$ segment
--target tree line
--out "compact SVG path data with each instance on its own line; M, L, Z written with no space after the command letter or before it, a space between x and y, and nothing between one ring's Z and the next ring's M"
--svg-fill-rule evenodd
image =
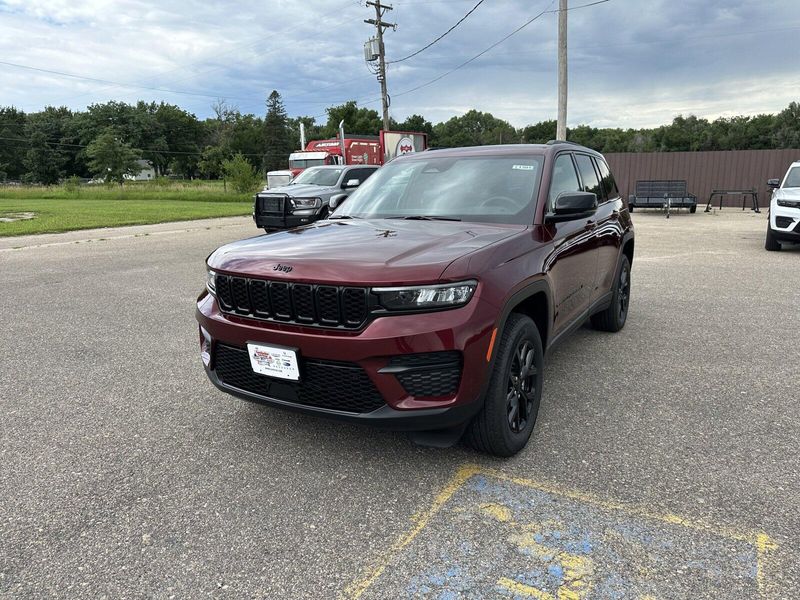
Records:
M125 176L139 172L142 159L152 166L157 176L174 175L187 178L221 179L233 160L246 161L260 173L286 168L290 151L298 150L300 125L304 124L307 141L337 137L339 121L344 120L347 134L378 135L382 124L378 111L358 106L354 100L326 109L327 121L319 124L314 117L288 117L279 92L273 91L266 100L264 117L245 113L221 100L212 105L214 116L203 120L174 104L139 101L135 104L113 101L89 105L84 112L50 106L39 112L26 113L12 106L0 107L0 179L52 184L71 176L100 178L122 182ZM603 152L653 152L790 148L800 148L800 103L794 102L777 114L718 118L712 121L691 115L674 117L672 123L654 128L597 128L583 124L568 130L568 139ZM427 132L431 148L516 143L543 143L555 137L556 121L548 120L518 128L488 112L473 110L435 125L417 113L400 122L392 120L392 129Z

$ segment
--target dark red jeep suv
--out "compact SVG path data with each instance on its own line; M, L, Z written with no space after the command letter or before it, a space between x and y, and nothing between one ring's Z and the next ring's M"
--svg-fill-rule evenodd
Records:
M247 239L221 247L208 257L207 290L197 302L201 352L208 376L219 389L247 400L406 431L422 443L447 445L462 437L477 450L508 457L524 447L532 433L542 396L544 353L589 318L597 329L615 332L624 326L628 310L634 237L630 216L604 158L588 148L560 141L543 145L514 145L437 150L401 156L378 170L326 220L284 232Z

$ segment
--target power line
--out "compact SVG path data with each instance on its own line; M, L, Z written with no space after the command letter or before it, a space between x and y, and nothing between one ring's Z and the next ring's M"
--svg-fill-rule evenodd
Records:
M507 40L518 33L545 14L560 12L557 10L554 11L549 9L556 0L551 0L548 8L540 12L517 28L473 57L451 69L424 83L399 93L395 94L395 97L405 95L413 92L433 84L437 82L456 71L473 62ZM610 1L611 0L598 0L598 1L579 6L573 7L573 9L583 8Z
M88 81L106 84L110 84L117 87L124 87L142 89L182 95L199 96L215 98L219 98L220 94L208 94L193 92L146 86L127 83L90 77L54 70L4 61L0 61L0 65L4 65L22 69L45 73Z
M544 15L548 13L550 8L555 0L551 0L548 8L542 11L502 38L471 58L465 61L453 68L424 83L394 95L399 96L408 94L433 84L473 62L507 40L521 31L529 25Z
M409 55L399 59L391 61L387 61L387 64L392 64L402 62L411 58L421 53L435 44L455 29L471 15L485 0L479 0L464 16L446 31L427 45L421 48L415 52Z
M435 83L456 71L473 62L507 40L544 15L552 11L549 10L555 0L551 0L547 8L536 15L524 23L519 27L468 60L424 83L409 89L405 90L394 95L395 97L405 95L426 87ZM352 99L358 104L365 105L380 102L381 98L373 98L366 100L363 98ZM312 118L320 118L327 115L316 115Z
M551 0L547 8L536 15L524 23L519 27L468 60L424 83L393 95L396 97L406 95L433 84L437 82L456 71L473 62L510 38L535 21L544 15L552 11L549 10L555 0ZM373 104L382 100L381 98L373 98L366 100L363 98L352 99L358 104L364 105ZM320 118L327 115L323 114L321 115L314 115L313 118Z
M59 71L4 61L0 61L0 65L4 65L22 69L51 74L59 76L100 83L111 84L115 87L124 87L134 89L142 89L152 91L157 91L171 94L233 100L250 100L252 97L233 97L218 93L212 93L194 92L164 88L147 86L96 78ZM311 105L323 104L327 102L340 102L337 100L321 102L309 100L296 100L292 97L284 100L296 104L313 104ZM321 90L340 85L344 85L349 82L345 82L319 88L309 93L316 93ZM354 81L362 78L355 78L349 81ZM297 96L308 95L308 93Z
M611 0L596 0L598 1L588 3L581 5L576 6L565 9L566 12L574 10L588 7L593 6L607 2ZM552 10L547 12L556 13L562 12L560 8L556 10Z

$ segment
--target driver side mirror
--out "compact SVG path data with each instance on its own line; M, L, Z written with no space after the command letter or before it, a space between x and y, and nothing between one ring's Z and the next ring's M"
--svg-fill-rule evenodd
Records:
M598 204L596 194L588 192L563 192L556 198L552 212L545 215L545 223L553 223L580 219L590 217L596 212Z
M338 194L331 197L329 201L329 210L333 210L339 206L347 197L347 194Z
M342 186L343 189L350 189L358 187L360 185L360 181L357 179L353 178L346 181Z
M778 179L772 178L774 179L769 179L767 182L767 186L771 189L776 189L780 187L780 180Z

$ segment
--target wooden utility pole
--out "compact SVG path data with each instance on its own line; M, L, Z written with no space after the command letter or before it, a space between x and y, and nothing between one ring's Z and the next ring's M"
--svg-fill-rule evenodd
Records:
M377 35L379 54L379 66L378 79L381 85L383 126L384 130L390 130L389 117L389 98L387 89L386 74L385 49L383 39L383 33L386 28L396 29L396 24L385 22L381 19L387 11L392 10L392 6L381 4L381 0L367 0L366 5L375 7L376 15L375 19L364 20L364 22L375 26L377 30Z
M566 140L567 136L567 129L566 125L567 115L568 78L567 59L567 0L559 0L558 27L558 103L556 139L561 140Z

